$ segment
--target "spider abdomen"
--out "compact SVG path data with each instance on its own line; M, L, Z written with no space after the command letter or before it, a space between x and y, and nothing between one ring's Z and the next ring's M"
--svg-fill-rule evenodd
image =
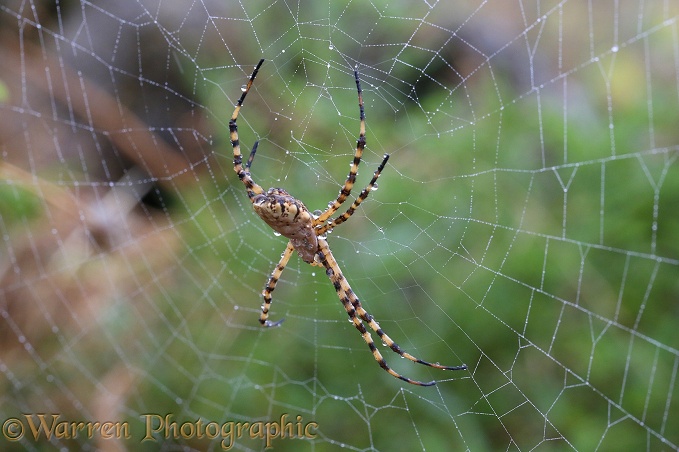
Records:
M255 212L274 230L290 240L293 246L303 260L308 263L313 262L315 255L318 250L318 244L317 237L313 229L313 219L311 214L303 203L290 195L285 190L278 188L271 188L264 194L256 195L252 201Z

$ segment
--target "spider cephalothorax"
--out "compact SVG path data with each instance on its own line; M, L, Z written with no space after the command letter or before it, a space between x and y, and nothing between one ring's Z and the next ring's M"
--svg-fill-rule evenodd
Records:
M254 144L247 162L243 166L237 127L237 119L245 98L264 60L262 59L255 68L236 106L229 123L230 136L234 158L234 170L245 186L246 191L256 213L273 229L290 240L285 250L262 292L264 300L259 321L264 327L278 326L283 321L272 322L267 319L272 299L271 295L292 254L295 250L306 263L324 267L350 319L369 347L375 359L382 368L393 376L409 383L424 386L434 385L435 381L425 383L402 376L390 368L375 345L363 322L367 324L389 348L402 357L429 367L446 370L464 370L467 366L444 366L421 360L403 351L381 328L371 315L364 308L344 277L328 245L325 234L348 219L376 186L376 182L390 157L386 153L369 183L344 213L334 218L330 218L348 198L353 187L366 142L365 135L365 116L360 82L358 72L354 71L360 111L360 131L350 172L335 201L330 203L325 211L313 216L303 203L281 188L272 188L265 192L252 178L249 170L256 154L258 142Z
M290 240L294 248L305 262L310 263L314 262L318 247L317 237L313 229L313 217L303 203L290 195L285 190L278 188L271 188L264 194L258 194L252 200L255 212L274 230Z

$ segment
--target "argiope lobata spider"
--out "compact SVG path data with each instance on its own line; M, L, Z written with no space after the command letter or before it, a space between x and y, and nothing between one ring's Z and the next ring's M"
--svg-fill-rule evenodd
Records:
M255 68L236 106L229 123L230 138L233 149L235 171L244 185L255 212L274 230L290 240L262 293L264 300L259 321L265 327L277 326L283 321L271 322L268 317L273 291L294 249L307 264L324 267L350 319L369 347L375 359L383 369L393 376L411 384L426 386L435 385L435 381L425 383L402 376L390 368L375 345L370 333L362 322L366 322L385 344L402 357L423 365L444 370L465 370L467 366L444 366L421 360L402 350L381 328L371 315L366 312L345 278L332 254L325 237L326 233L350 218L357 208L369 195L388 160L389 154L385 155L369 183L346 211L335 218L329 219L348 198L355 182L358 168L366 142L365 135L365 118L361 87L358 72L354 72L360 110L360 129L355 153L349 174L335 201L329 204L328 208L318 215L312 215L303 203L280 188L271 188L265 192L251 177L250 168L256 153L258 142L254 144L248 159L243 167L237 128L237 119L244 101L264 60L262 58Z

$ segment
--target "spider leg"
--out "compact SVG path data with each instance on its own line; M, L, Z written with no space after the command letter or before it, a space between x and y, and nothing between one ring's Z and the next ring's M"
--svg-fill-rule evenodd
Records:
M251 167L253 161L257 150L259 141L255 141L251 150L247 161L245 165L245 169L249 171Z
M268 281L262 293L264 301L261 307L261 312L259 322L266 327L272 327L280 325L284 319L279 320L275 322L268 321L268 315L272 300L272 294L281 275L291 256L294 249L291 242L288 242L287 246L279 262L270 276Z
M360 333L370 349L375 359L382 368L393 376L411 384L423 386L430 386L435 385L436 381L426 382L421 382L402 376L389 367L374 343L371 335L366 329L361 320L365 321L378 335L383 342L399 355L412 361L431 367L446 370L465 370L467 365L452 367L429 363L419 359L405 352L383 332L373 317L362 308L360 301L347 282L331 252L325 239L319 237L319 260L326 269L326 273L331 280L337 293L354 325Z
M377 180L385 166L389 158L389 154L385 154L382 162L374 173L373 177L368 185L364 188L360 194L348 209L341 215L316 230L317 235L322 235L349 219L358 207L368 196L370 192L374 189Z
M261 59L255 68L235 108L229 123L230 139L233 149L233 156L234 170L237 174L239 178L244 184L246 188L248 196L251 200L258 194L265 192L252 178L248 170L252 160L250 158L244 170L242 163L242 155L240 150L240 146L237 127L237 119L245 98L249 91L260 68L265 59ZM254 153L251 153L251 158L254 158Z
M365 114L362 96L362 91L359 78L358 71L354 71L355 79L358 95L358 99L360 111L360 124L359 135L353 160L350 171L344 184L341 189L337 198L319 217L314 220L315 225L321 224L326 221L329 217L337 211L350 194L356 179L358 168L366 142L365 133L366 135L365 118Z

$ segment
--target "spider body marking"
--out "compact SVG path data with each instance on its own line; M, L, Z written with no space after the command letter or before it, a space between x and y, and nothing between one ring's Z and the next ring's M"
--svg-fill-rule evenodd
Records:
M297 252L304 262L325 268L326 274L332 283L352 323L362 336L378 364L391 375L410 384L425 386L435 385L436 381L422 382L401 375L390 368L375 345L371 335L365 324L377 335L383 343L400 356L416 363L443 370L467 370L466 365L448 366L426 362L404 351L385 333L374 319L363 307L344 276L328 245L325 234L349 219L376 186L377 180L390 157L387 153L368 184L345 212L334 218L330 219L351 194L366 143L365 132L365 116L360 82L358 72L354 71L360 114L360 128L351 169L336 199L329 204L327 209L316 216L311 214L304 204L282 188L271 188L265 192L252 178L250 170L259 142L254 143L247 161L244 166L238 136L237 119L243 103L264 60L262 58L255 68L236 106L229 122L230 140L232 144L234 170L245 186L246 191L256 213L273 229L290 240L262 292L263 301L259 322L266 327L278 326L282 321L272 322L268 317L274 289L293 252Z
M257 195L252 199L254 211L274 230L290 240L294 248L306 263L313 263L318 249L318 240L313 228L313 218L311 214L303 203L290 195L284 190L280 188L271 188L264 194Z

